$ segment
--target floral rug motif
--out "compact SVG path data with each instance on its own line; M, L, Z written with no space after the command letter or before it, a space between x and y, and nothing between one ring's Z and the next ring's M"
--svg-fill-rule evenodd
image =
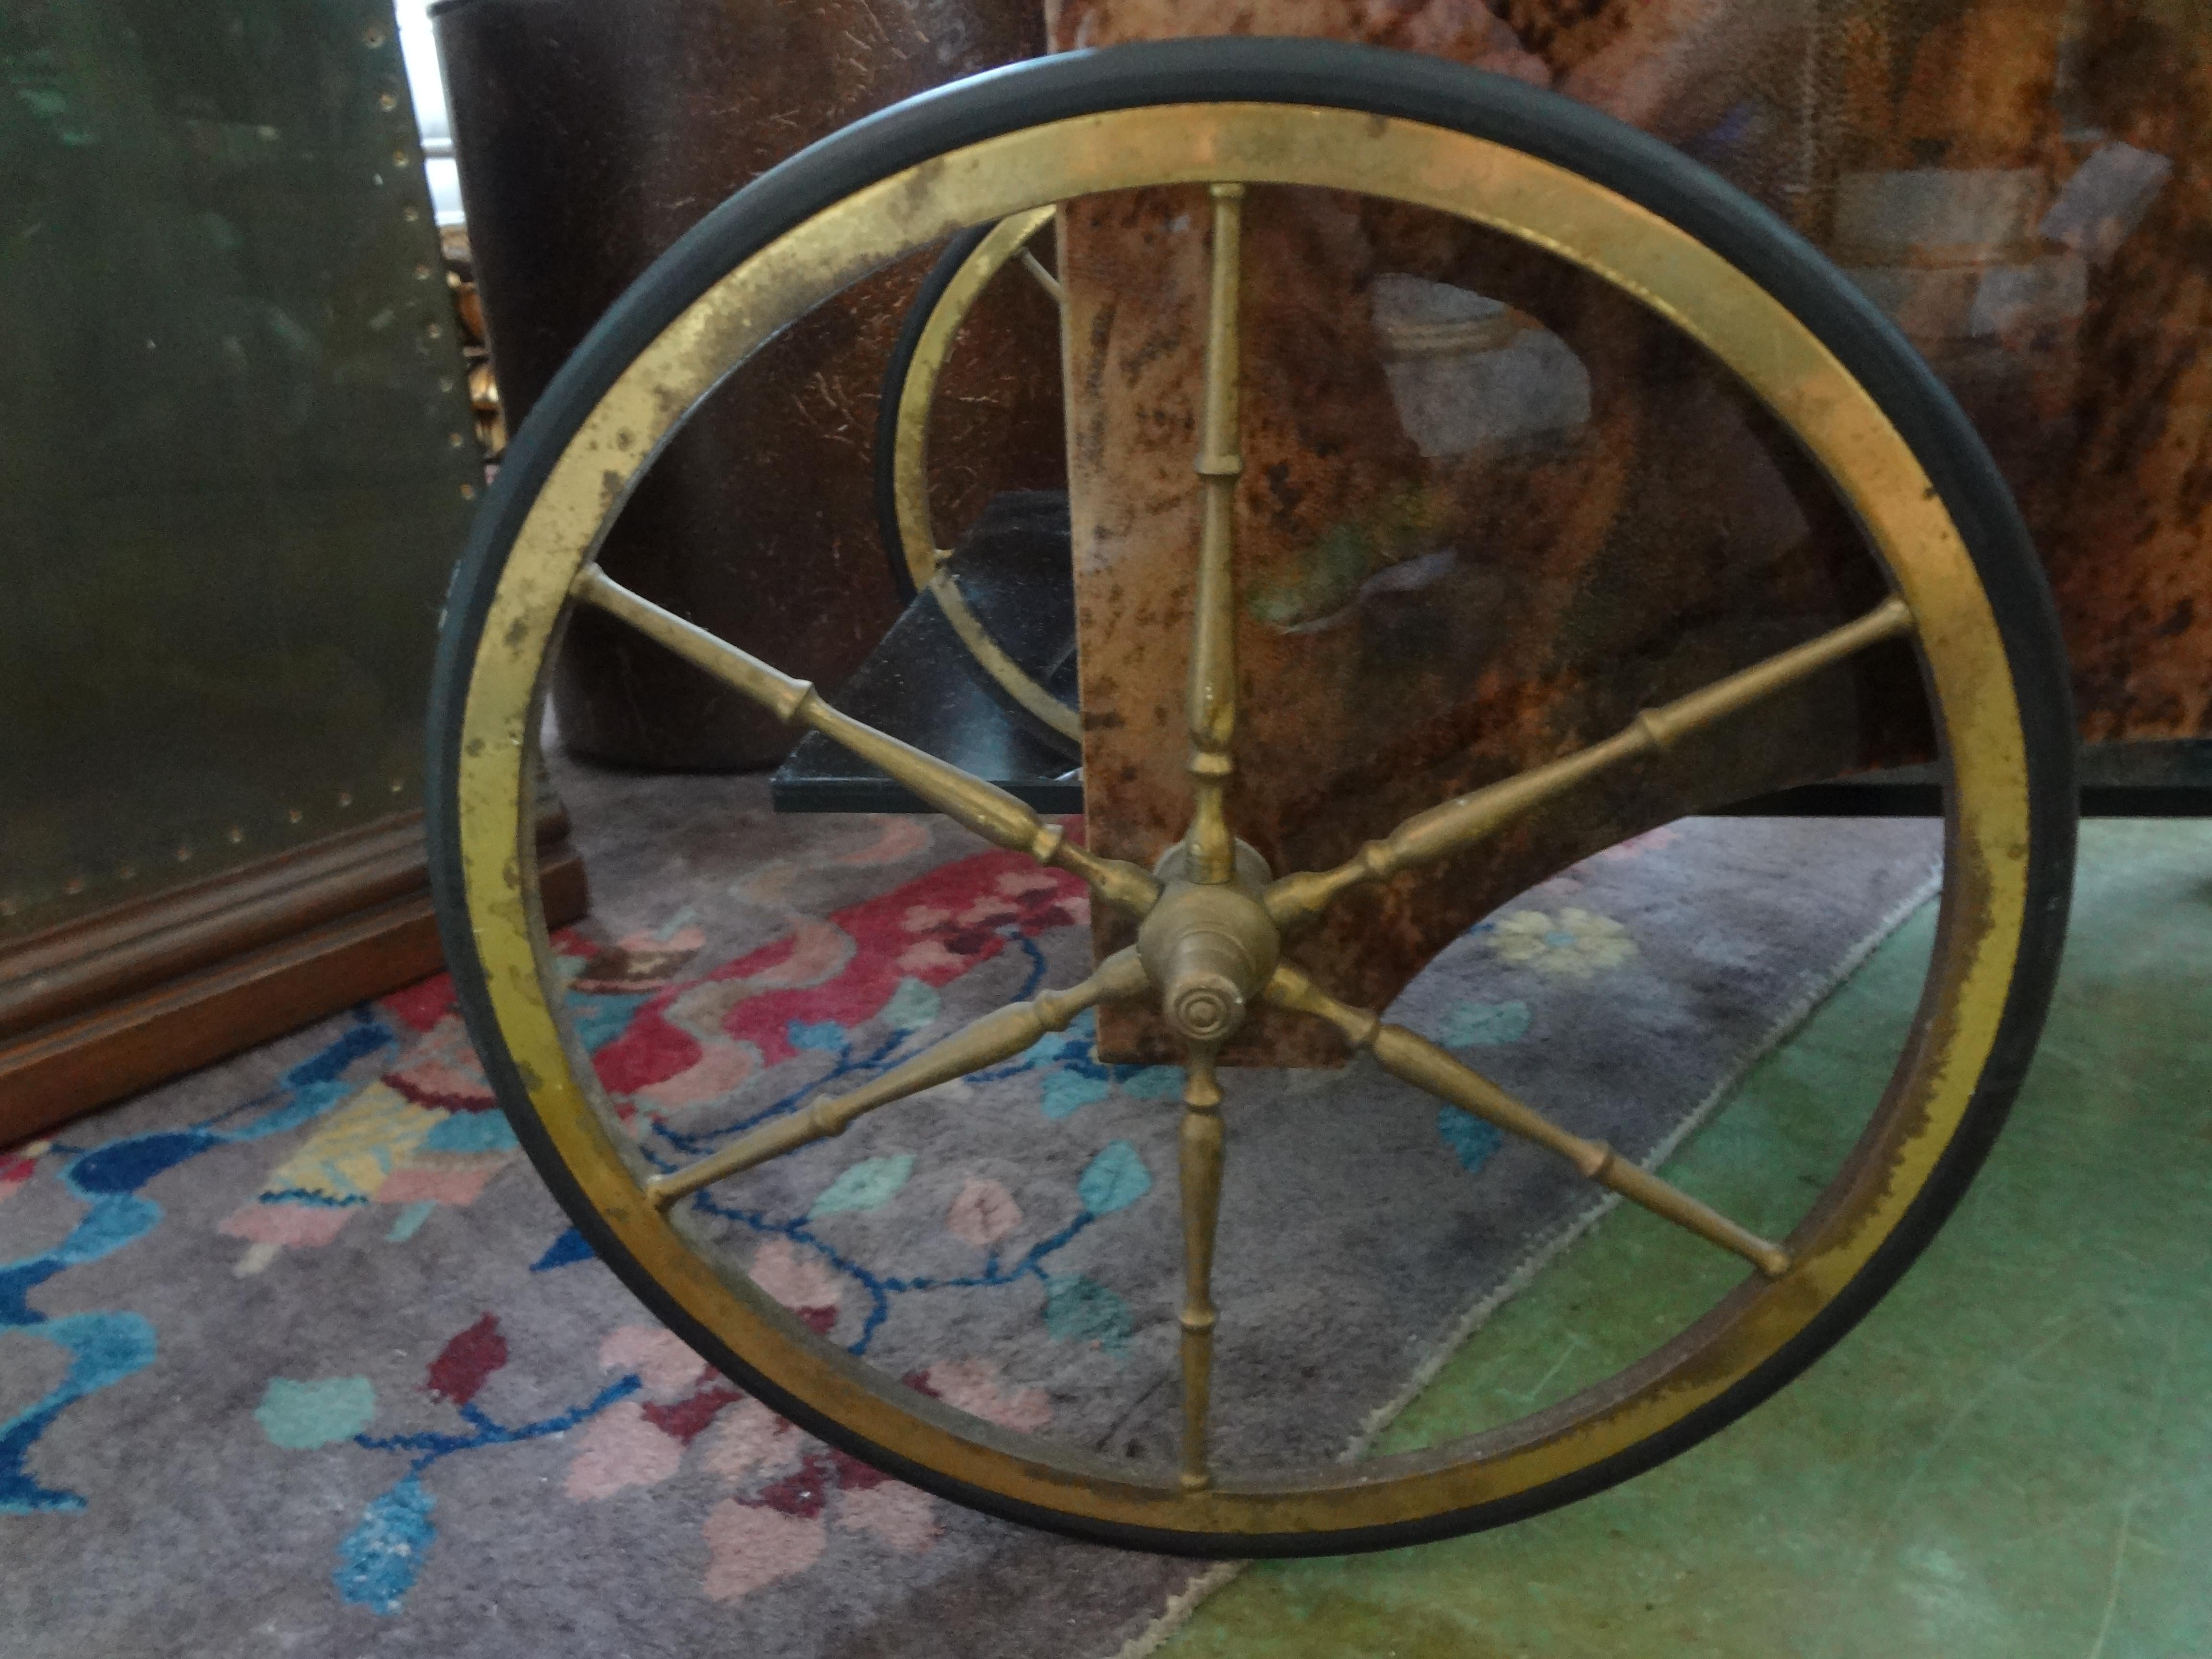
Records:
M441 977L0 1155L0 1593L12 1653L548 1651L1112 1654L1152 1626L1196 1568L1048 1538L958 1510L816 1442L730 1385L629 1298L549 1200L490 1097ZM1001 1425L1152 1457L1173 1443L1176 1071L1100 1064L1083 1020L1012 1061L698 1196L700 1212L757 1280L818 1332L946 1403ZM575 1025L640 1148L670 1168L833 1088L876 1075L992 1006L1080 975L1089 946L1084 894L1073 882L921 819L767 821L747 781L583 778L562 785L587 805L655 789L675 842L586 843L599 896L592 922L556 939ZM1400 1001L1398 1014L1581 1127L1640 1156L1668 1142L1925 891L1936 848L1923 825L1708 821L1659 832L1547 884L1453 946ZM1340 1075L1230 1073L1231 1172L1220 1267L1226 1449L1333 1456L1394 1400L1469 1308L1589 1207L1589 1191L1478 1121L1356 1066Z

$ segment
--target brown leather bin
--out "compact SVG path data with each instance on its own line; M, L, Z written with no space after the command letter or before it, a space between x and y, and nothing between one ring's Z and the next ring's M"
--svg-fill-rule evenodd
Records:
M472 246L497 376L514 427L604 310L675 240L729 194L805 145L916 91L1042 50L1042 12L1036 0L451 0L434 9ZM833 687L862 660L896 613L897 603L871 510L871 453L879 381L926 255L867 279L769 347L700 412L645 479L601 555L605 568L624 583L794 673ZM552 688L556 718L565 746L595 760L660 769L727 769L768 764L786 751L793 735L756 707L600 615L576 617ZM1021 420L1018 399L950 404L973 429L946 435L982 454L1036 452L1029 468L1055 482L1060 465L1058 424ZM979 337L967 355L981 377L1056 356L1050 336L1000 350Z

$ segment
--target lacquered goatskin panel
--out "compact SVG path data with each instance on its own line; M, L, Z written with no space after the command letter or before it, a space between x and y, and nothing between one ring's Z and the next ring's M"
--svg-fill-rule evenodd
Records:
M2212 732L2212 12L2193 0L2098 0L2080 7L2017 0L2008 4L1911 4L1851 17L1830 42L1837 178L1915 169L2012 173L2025 192L2014 241L1914 249L1912 257L1940 271L1981 272L1971 314L1899 317L1990 442L2037 534L2067 635L2085 736L2094 740L2189 737ZM1841 197L1814 229L1838 260L1855 267L1869 258Z
M1298 191L1255 191L1245 229L1245 471L1239 493L1243 704L1237 823L1281 869L1333 861L1419 807L1609 734L1644 707L1837 623L1879 595L1879 576L1819 476L1727 375L1626 298L1519 244L1425 212ZM2208 300L2205 70L2212 19L2061 3L1852 5L1725 0L1552 4L1066 0L1048 14L1058 48L1204 33L1321 35L1431 52L1556 88L1652 131L1714 167L1808 234L1888 306L1973 415L2032 517L2064 611L2088 732L2103 738L2194 735L2212 721L2212 366ZM1188 806L1179 733L1197 497L1193 474L1206 223L1194 192L1160 191L1084 204L1066 217L1070 435L1092 844L1146 860L1181 830ZM1347 998L1380 1004L1464 926L1575 858L1671 817L1789 783L1930 753L1916 677L1893 649L1534 818L1486 849L1352 900L1298 953ZM1500 395L1479 365L1493 337L1442 371L1403 313L1407 277L1486 297L1587 374L1588 419L1537 431L1449 431L1453 374L1467 403ZM2114 143L2175 164L2128 225L2052 216L2075 173ZM1101 1019L1109 1050L1164 1055L1156 1026L1121 1009ZM1261 1027L1244 1052L1316 1058L1329 1038ZM2159 167L2116 150L2127 167L2106 197Z

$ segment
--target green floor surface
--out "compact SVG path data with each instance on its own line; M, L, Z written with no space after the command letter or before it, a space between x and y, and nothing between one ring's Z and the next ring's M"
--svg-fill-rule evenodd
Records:
M1163 1651L1172 1659L1358 1655L1405 1659L1698 1655L1725 1659L2184 1659L2212 1655L2212 824L2131 821L2086 824L2074 927L2059 992L2033 1074L2003 1139L1949 1226L1895 1292L1808 1376L1715 1440L1620 1489L1514 1528L1409 1551L1254 1567L1206 1604ZM1382 1443L1397 1449L1519 1415L1613 1369L1641 1335L1708 1304L1727 1281L1727 1260L1638 1212L1617 1212L1458 1353ZM1667 1167L1670 1177L1755 1224L1783 1224L1791 1183L1808 1192L1848 1139L1839 1099L1863 1113L1894 1053L1926 963L1933 915L1925 911L1883 946L1796 1037L1756 1068L1727 1111Z

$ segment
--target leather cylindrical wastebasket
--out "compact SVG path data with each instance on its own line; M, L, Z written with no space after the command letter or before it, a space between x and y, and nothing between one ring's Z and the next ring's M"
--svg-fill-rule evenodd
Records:
M433 13L447 78L471 240L502 397L515 425L601 313L659 253L734 190L814 139L925 88L1041 51L1043 24L1036 0L449 0ZM863 659L897 610L872 514L871 444L878 384L920 270L898 266L866 280L767 349L690 424L645 480L600 556L623 583L800 676L832 687ZM595 760L659 769L723 770L769 763L792 737L759 708L635 635L587 613L575 618L552 690L563 745ZM989 487L1056 482L1061 469L1057 384L1015 368L1057 357L1048 319L1002 307L977 325L1006 337L970 342L944 450L997 456Z

